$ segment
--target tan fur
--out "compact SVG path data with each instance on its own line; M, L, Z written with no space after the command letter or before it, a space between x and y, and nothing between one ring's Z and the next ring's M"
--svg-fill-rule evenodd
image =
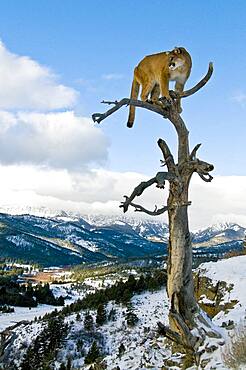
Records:
M142 88L141 93L141 101L148 101L149 95L152 103L160 105L159 99L160 95L170 101L171 101L169 93L169 81L176 81L175 87L175 91L182 92L184 88L185 83L189 77L192 65L191 55L183 47L179 47L167 52L163 52L147 56L142 60L134 70L134 76L132 84L131 94L130 99L138 99L140 84ZM127 126L132 128L135 118L135 106L130 106ZM180 101L178 101L178 109L181 114L182 111Z

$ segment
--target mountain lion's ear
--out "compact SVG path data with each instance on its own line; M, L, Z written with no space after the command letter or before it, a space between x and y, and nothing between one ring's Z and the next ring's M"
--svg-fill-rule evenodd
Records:
M175 47L174 49L174 53L179 54L182 52L180 48L179 47Z

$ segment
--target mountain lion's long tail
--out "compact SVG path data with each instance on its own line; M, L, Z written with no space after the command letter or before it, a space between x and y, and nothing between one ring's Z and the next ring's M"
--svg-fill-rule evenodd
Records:
M137 99L138 97L139 89L140 85L134 77L132 84L130 99ZM133 125L135 117L135 106L130 105L129 110L129 114L128 118L127 127L131 128Z

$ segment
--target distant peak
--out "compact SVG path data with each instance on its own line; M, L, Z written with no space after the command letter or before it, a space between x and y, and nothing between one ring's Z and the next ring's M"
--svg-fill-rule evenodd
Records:
M242 227L238 225L238 224L230 222L224 222L220 223L217 223L211 226L211 229L215 231L222 231L227 229L231 229L237 231Z

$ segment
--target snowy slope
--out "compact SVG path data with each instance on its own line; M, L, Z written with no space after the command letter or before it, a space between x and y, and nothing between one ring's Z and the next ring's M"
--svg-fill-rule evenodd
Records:
M161 321L166 324L168 320L168 301L165 289L153 293L147 292L134 296L131 301L132 307L139 320L135 327L131 327L127 326L125 314L127 309L125 306L111 302L107 305L108 313L113 306L116 311L116 321L110 321L96 329L96 336L104 348L104 359L107 364L107 369L112 370L117 366L122 370L133 370L146 369L159 370L168 359L176 362L176 366L165 366L169 369L180 369L181 367L177 366L182 359L182 355L178 353L171 356L170 349L165 339L157 334L157 322ZM233 284L232 289L223 298L225 302L234 299L240 301L234 307L226 312L221 312L214 317L213 322L220 327L223 321L233 320L235 324L245 317L246 297L244 293L246 274L245 270L246 256L240 256L216 262L211 262L202 264L199 269L201 275L212 279L215 286L218 281L225 281L228 285ZM76 314L69 315L66 319L70 326L69 334L57 354L57 359L55 369L59 369L61 362L66 362L67 357L72 356L73 362L74 369L89 369L90 366L84 366L84 357L77 347L77 342L79 338L83 338L84 342L84 351L87 352L92 342L92 338L86 336L83 330L83 320L85 312L81 310L80 315L80 319L76 319ZM37 334L42 328L38 322L33 323L28 326L22 326L15 330L16 337L12 349L12 355L17 358L22 358L27 341L33 340ZM213 357L210 363L203 368L206 370L224 370L228 369L222 362L220 348L210 355ZM119 347L122 343L127 350L119 357ZM228 341L228 333L226 329L220 328L225 340ZM95 319L95 311L91 310L90 312ZM197 370L197 367L191 367L190 370ZM93 281L91 283L93 287Z
M200 274L209 278L212 279L215 284L219 281L223 281L229 284L233 284L232 290L225 295L223 299L224 302L228 302L232 300L238 300L238 302L234 308L224 313L221 312L214 318L217 324L221 324L223 321L227 321L232 320L236 323L243 319L245 317L246 309L246 296L245 292L246 282L246 255L244 255L222 260L216 262L210 262L202 264L199 268Z

